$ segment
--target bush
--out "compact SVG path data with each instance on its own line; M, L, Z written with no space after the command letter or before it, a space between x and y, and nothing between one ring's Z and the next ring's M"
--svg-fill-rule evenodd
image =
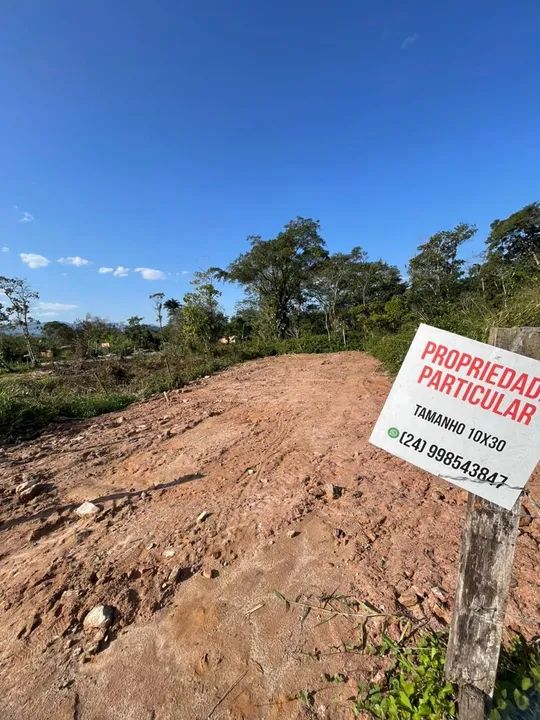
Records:
M394 374L398 372L411 343L417 328L415 327L403 328L399 333L381 336L374 336L366 341L366 350L380 360L388 372Z

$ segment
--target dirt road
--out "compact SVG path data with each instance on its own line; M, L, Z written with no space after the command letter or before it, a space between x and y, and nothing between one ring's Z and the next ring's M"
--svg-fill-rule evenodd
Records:
M1 544L0 567L0 716L5 720L173 720L213 718L348 718L357 681L373 678L383 661L362 651L387 622L392 635L424 621L439 629L450 615L464 505L463 493L370 446L366 440L391 384L374 359L358 352L329 355L284 356L246 363L172 393L87 422L63 424L36 440L0 451ZM529 636L539 632L540 580L537 569L540 522L534 519L521 529L506 625ZM82 622L89 610L100 603L114 608L114 621L107 632L83 630ZM23 504L14 489L27 476L41 478L45 489L33 499ZM99 505L100 513L81 519L74 510L85 500ZM335 673L344 673L344 684L328 681ZM380 614L364 623L357 614ZM540 495L538 473L530 487Z

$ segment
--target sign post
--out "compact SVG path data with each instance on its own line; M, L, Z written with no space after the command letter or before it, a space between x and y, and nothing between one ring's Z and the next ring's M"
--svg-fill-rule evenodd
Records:
M446 662L447 678L459 686L459 720L482 720L485 716L486 699L493 694L521 506L520 493L539 460L540 410L540 362L508 350L514 349L540 359L540 331L535 329L492 330L488 345L421 324L370 438L370 442L468 491L469 495L462 547L460 568ZM528 330L530 337L522 337Z
M506 510L469 494L462 546L460 566L446 660L446 675L449 680L458 684L459 690L458 700L460 720L484 720L487 702L493 693L502 637L503 625L509 591L515 546L518 534L521 503L521 496L510 511ZM492 345L523 352L540 360L540 330L525 328L500 329L492 328L489 340Z

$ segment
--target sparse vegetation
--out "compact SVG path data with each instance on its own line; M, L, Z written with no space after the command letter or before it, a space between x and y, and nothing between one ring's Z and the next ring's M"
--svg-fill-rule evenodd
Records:
M449 720L456 717L456 692L454 686L446 681L444 674L446 639L444 635L426 632L413 646L402 645L384 634L378 647L372 647L372 651L391 658L392 663L382 683L369 685L359 684L357 697L353 701L353 712L367 711L375 718L391 720L420 720L424 718L435 720ZM540 652L537 642L527 643L522 637L516 637L509 647L502 647L494 696L488 715L489 720L534 720L540 714Z

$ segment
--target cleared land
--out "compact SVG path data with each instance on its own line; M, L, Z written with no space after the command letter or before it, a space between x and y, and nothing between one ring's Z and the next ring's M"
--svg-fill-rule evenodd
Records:
M391 383L371 356L354 353L284 356L250 362L122 411L81 423L66 423L36 440L0 450L0 608L0 715L3 719L150 720L218 718L348 718L357 681L373 679L384 661L361 650L380 630L384 617L363 620L355 615L373 611L411 619L390 625L394 635L424 622L439 630L450 616L465 498L463 493L368 445L367 439ZM540 577L537 571L540 521L525 518L519 540L506 625L530 637L540 631ZM117 616L107 634L83 631L82 619L98 603L115 607ZM45 490L24 504L14 490L26 476L41 478ZM98 504L102 512L89 518L79 518L74 510L85 500ZM322 677L344 672L347 682L337 684ZM538 472L529 487L540 495ZM288 609L274 591L293 601Z

